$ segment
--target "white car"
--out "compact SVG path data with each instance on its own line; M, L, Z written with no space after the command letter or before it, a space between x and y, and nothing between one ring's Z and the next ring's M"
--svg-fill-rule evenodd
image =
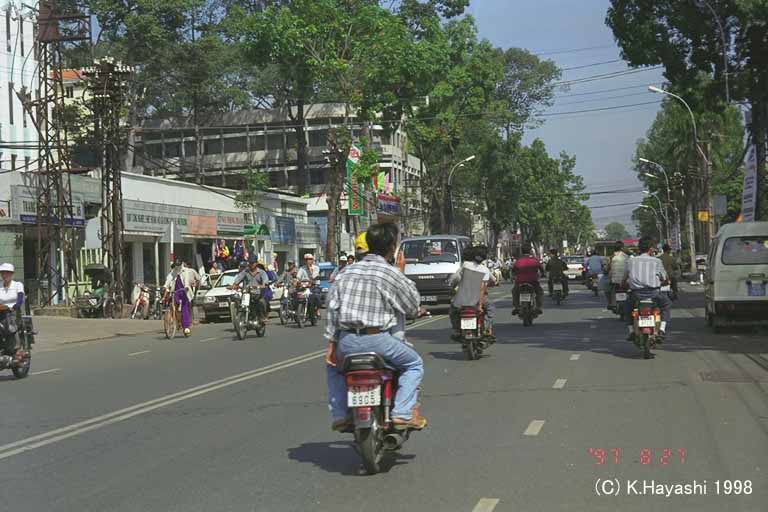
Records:
M211 322L226 318L230 318L229 297L233 295L234 291L229 289L239 272L238 270L228 270L223 273L215 280L212 288L205 293L202 301L202 305L206 321ZM282 286L277 286L273 284L271 287L273 294L272 302L279 301L282 297L284 290Z

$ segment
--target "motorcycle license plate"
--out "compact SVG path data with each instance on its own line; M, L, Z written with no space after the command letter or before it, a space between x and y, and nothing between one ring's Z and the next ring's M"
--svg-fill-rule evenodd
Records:
M671 286L667 285L661 287L661 292L670 292L671 290Z
M248 307L250 302L250 294L245 293L242 295L241 304L244 307Z
M531 302L532 300L532 295L530 294L521 294L520 297L520 302L527 303Z
M617 293L616 296L616 301L619 302L623 302L627 301L627 294L625 293Z
M561 284L556 284L553 286L553 290L558 292L562 292L563 290L563 288Z
M651 327L655 327L655 318L651 316L649 317L639 317L638 322L638 326L641 328Z
M350 386L348 389L348 407L354 407L377 406L381 404L381 392L380 385L369 385L367 386Z
M475 318L462 318L461 321L461 329L464 330L475 330L477 327L477 319Z
M421 296L421 302L424 303L436 303L437 301L437 297L435 296Z

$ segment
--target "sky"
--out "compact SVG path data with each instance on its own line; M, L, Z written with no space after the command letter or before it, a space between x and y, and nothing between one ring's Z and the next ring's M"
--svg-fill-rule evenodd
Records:
M588 192L596 193L586 204L592 208L593 219L598 229L613 221L622 222L632 234L635 229L631 216L633 208L642 200L642 186L631 167L637 140L644 137L659 108L660 95L649 92L646 86L664 84L662 69L651 69L616 77L598 77L594 76L631 70L621 58L619 48L604 21L610 1L606 0L472 0L468 13L475 17L480 35L496 46L525 48L545 59L552 59L563 71L562 82L591 77L590 81L572 84L566 89L558 88L554 105L545 112L544 125L529 132L525 138L527 143L537 137L544 141L551 155L556 156L563 150L576 157L576 173L583 176ZM606 108L610 109L564 115L559 113ZM621 190L635 191L626 193L613 192Z

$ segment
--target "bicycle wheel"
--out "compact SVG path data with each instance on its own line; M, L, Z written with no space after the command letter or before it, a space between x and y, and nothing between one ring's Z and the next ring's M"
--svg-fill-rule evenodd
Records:
M163 318L164 328L164 332L167 339L171 339L175 337L177 329L178 323L176 316L176 310L174 306L170 306L165 312Z

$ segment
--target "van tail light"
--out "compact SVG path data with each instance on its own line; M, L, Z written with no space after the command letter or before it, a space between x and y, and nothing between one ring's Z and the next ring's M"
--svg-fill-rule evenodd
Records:
M382 376L380 372L375 370L368 370L364 371L356 371L346 374L346 381L348 386L355 386L378 385L382 383Z

